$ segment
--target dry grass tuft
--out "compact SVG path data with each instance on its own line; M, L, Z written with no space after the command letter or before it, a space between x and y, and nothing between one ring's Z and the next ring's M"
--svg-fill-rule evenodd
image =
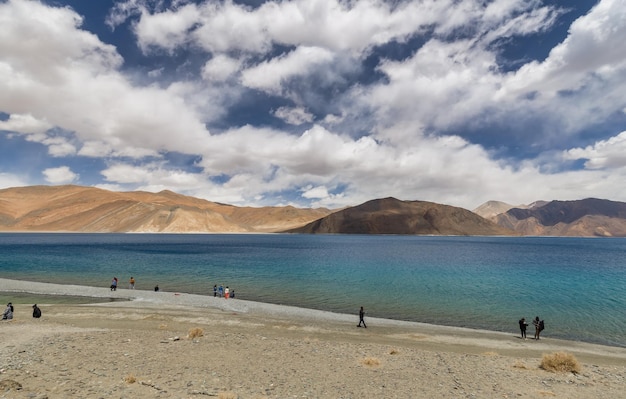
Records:
M379 359L372 357L367 357L360 362L363 364L369 367L376 367L380 365L381 363Z
M128 374L124 379L124 381L128 384L132 384L137 382L137 378L132 374Z
M159 329L163 330L167 328L167 325L165 324L160 324L159 327Z
M540 396L548 396L554 397L558 396L554 393L550 391L540 391L538 392Z
M392 348L391 350L390 348L389 354L392 355L396 355L400 353L399 350L398 350L394 348Z
M201 337L205 334L204 333L203 329L199 328L196 327L189 330L188 337L190 339Z
M235 393L231 392L220 392L217 396L218 399L237 399L237 395Z
M484 356L488 356L492 357L500 355L497 352L489 351L488 352L484 352L483 354Z
M541 361L540 368L547 371L558 372L570 372L576 374L581 372L581 366L577 359L572 354L563 352L556 352L551 354L544 354Z

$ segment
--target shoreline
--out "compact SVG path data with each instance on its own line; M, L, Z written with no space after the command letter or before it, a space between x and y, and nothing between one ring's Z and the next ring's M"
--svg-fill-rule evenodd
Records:
M0 278L0 292L39 295L78 296L102 299L113 297L120 300L75 304L38 304L44 313L40 319L32 318L31 304L15 304L15 320L0 322L0 397L27 399L127 397L144 398L218 397L222 399L303 398L408 398L469 397L491 398L514 397L558 397L580 399L603 397L621 397L626 379L626 349L550 338L521 340L515 332L505 333L365 317L368 328L357 328L358 316L236 299L217 298L191 294L121 289L112 294L108 288L38 283ZM573 354L583 367L580 373L554 373L539 368L543 354L566 352ZM203 333L194 337L190 332L198 330Z
M252 314L274 319L312 323L329 323L344 326L350 326L358 321L358 315L345 314L319 310L239 299L228 299L178 292L135 290L120 288L112 293L109 288L36 282L0 278L0 293L27 293L39 295L66 296L105 299L115 299L110 302L97 302L84 305L118 307L171 308L208 309L245 315ZM565 349L580 356L603 357L621 359L626 363L626 348L585 342L544 337L538 342L533 339L521 340L518 331L505 332L467 328L372 317L366 316L366 322L378 329L398 329L428 334L434 342L460 346L464 348L473 346L516 352L523 348L533 352ZM529 328L529 338L534 333Z

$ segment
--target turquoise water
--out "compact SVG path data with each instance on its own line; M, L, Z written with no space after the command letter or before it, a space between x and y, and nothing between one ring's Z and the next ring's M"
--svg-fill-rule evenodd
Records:
M113 276L117 276L123 288L131 275L135 277L138 289L152 289L156 283L164 290L212 295L212 284L229 285L239 298L354 314L363 305L370 316L518 333L517 320L522 317L530 319L537 315L546 320L545 336L626 347L626 239L378 236L348 235L202 235L98 234L0 234L0 277L38 281L108 287Z

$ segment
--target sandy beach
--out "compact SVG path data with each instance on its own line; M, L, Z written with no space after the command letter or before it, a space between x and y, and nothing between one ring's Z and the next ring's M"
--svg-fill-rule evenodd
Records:
M0 322L0 398L328 398L626 398L626 348L622 348L551 339L548 333L540 341L520 339L514 321L510 333L473 330L365 317L369 328L357 328L358 314L347 315L240 300L217 298L181 293L118 289L115 293L106 288L50 284L0 279L0 292L101 298L98 303L70 304L38 304L44 313L41 319L33 319L31 304L15 304L15 320ZM555 373L539 368L543 354L565 352L573 354L583 367L580 373ZM201 331L201 336L190 336Z

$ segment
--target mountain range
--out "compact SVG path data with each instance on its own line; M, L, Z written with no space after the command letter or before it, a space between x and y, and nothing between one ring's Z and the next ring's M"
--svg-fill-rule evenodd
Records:
M472 211L457 207L424 201L404 201L393 198L375 199L356 206L337 210L323 208L267 207L239 207L178 194L168 190L155 193L138 191L128 192L115 192L92 187L68 185L64 186L35 186L0 189L0 232L92 232L103 233L118 232L171 233L262 233L279 232L309 234L393 234L418 235L505 235L626 237L626 203L594 198L571 201L537 201L528 205L511 205L503 202L489 201Z
M158 233L238 233L277 232L302 225L332 213L327 209L299 209L292 206L259 208L249 207L238 207L212 202L167 191L157 193L141 192L113 192L92 187L68 186L36 186L12 188L0 190L0 231L82 232L135 232Z

